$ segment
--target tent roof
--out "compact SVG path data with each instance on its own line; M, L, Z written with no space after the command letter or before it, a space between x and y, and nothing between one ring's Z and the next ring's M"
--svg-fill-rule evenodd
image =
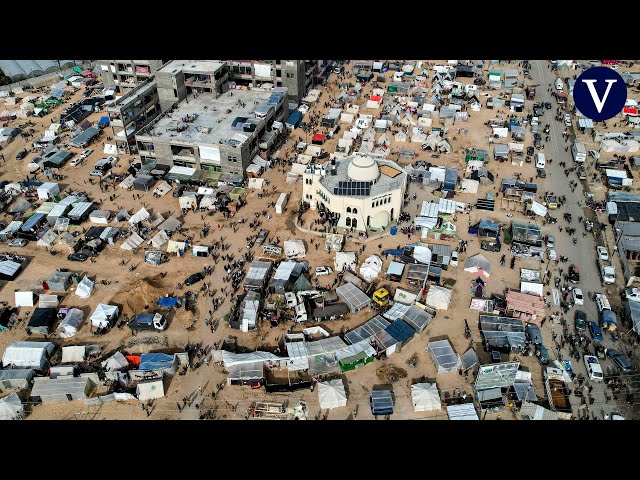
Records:
M475 409L473 403L464 403L466 404L451 405L447 406L447 413L450 420L480 420Z
M14 392L6 397L0 399L0 420L13 420L21 418L24 412L24 408L18 395Z
M428 291L426 301L427 305L437 309L447 310L450 302L451 302L452 290L447 288L436 285L431 285Z
M375 316L362 325L346 333L345 337L352 345L362 341L370 341L380 332L385 330L391 323L379 315Z
M460 362L458 355L454 351L448 340L437 340L439 341L430 342L427 348L440 374L441 373L448 373L457 370Z
M416 412L425 411L440 410L442 409L440 395L436 383L419 383L417 384L411 385L411 391L413 407Z
M482 272L486 277L490 276L491 267L489 261L481 254L477 254L468 258L465 263L464 270L468 272L475 273Z
M336 293L350 308L353 313L369 305L370 301L369 297L361 290L357 286L350 282L349 282L336 289Z
M544 300L538 296L509 290L506 295L507 309L525 313L539 315L543 316L545 313L545 307Z
M347 397L344 385L342 379L335 379L324 382L318 382L318 394L320 406L321 409L328 409L346 406L347 402Z

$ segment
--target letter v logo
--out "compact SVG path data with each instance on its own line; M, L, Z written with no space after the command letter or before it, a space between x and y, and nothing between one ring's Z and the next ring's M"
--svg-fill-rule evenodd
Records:
M598 113L601 113L603 108L611 89L612 85L618 81L609 79L605 80L607 84L607 87L604 96L601 101L598 95L595 88L594 84L596 83L596 79L583 79L582 82L587 84L590 94Z
M621 113L626 104L627 92L623 78L613 69L606 67L592 67L582 73L576 80L573 91L573 97L576 108L581 115L595 121L602 121L612 118Z

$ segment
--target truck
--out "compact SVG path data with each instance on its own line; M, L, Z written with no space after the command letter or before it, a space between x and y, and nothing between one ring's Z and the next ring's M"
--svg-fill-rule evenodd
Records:
M615 272L613 264L609 261L602 260L601 257L597 260L603 284L614 284L616 280L615 276Z
M584 355L584 361L587 372L589 376L590 380L594 381L599 382L603 381L603 371L597 357L592 355Z
M572 413L569 397L568 378L566 373L560 369L551 367L547 367L544 373L544 378L545 388L550 408L552 411L568 413Z
M578 163L584 163L587 156L587 152L585 147L583 143L574 140L572 147L572 153L574 161Z

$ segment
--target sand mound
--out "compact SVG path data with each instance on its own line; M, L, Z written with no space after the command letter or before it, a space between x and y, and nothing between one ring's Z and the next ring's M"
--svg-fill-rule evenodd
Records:
M134 283L126 286L112 298L110 303L116 304L122 307L121 315L129 316L151 310L159 298L165 295L160 276L158 275L152 277L145 277Z
M380 367L376 370L376 374L379 379L385 382L390 383L394 383L400 379L407 377L407 371L394 365L386 365Z

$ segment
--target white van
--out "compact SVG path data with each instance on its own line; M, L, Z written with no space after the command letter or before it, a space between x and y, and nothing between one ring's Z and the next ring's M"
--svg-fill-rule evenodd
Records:
M544 153L540 152L536 153L535 160L535 164L536 168L544 169L546 164L546 162Z
M606 295L602 294L595 294L595 302L600 313L604 310L611 310L610 302L609 301Z
M556 90L561 91L563 90L563 83L562 79L558 78L555 82L555 86Z

